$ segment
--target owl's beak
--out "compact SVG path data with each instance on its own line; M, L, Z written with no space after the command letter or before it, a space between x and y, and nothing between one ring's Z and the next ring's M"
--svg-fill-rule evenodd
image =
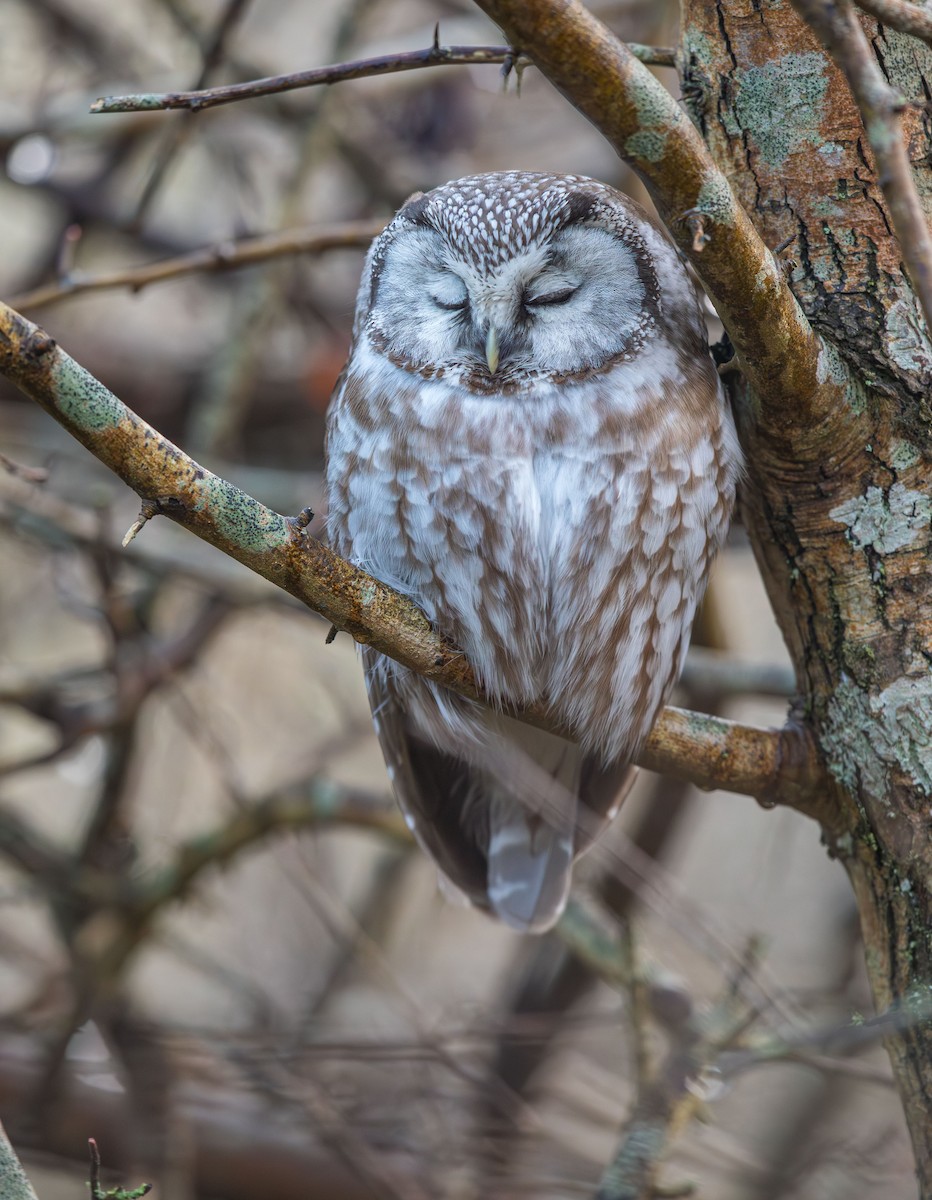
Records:
M500 352L497 327L490 322L485 344L485 351L486 359L491 375L496 372L500 357Z

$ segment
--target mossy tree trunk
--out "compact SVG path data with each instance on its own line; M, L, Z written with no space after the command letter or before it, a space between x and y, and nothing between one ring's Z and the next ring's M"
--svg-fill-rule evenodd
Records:
M755 419L760 399L736 388L749 466L742 510L772 604L796 665L803 718L814 730L826 769L824 798L816 807L829 851L844 862L857 896L872 987L879 1010L901 1005L911 1017L887 1041L912 1134L923 1196L932 1196L932 774L932 441L930 421L932 346L895 240L861 120L845 81L808 27L788 4L741 0L683 0L682 64L684 100L713 155L771 249L793 238L782 255L795 293L814 327L835 347L854 378L843 405L819 424ZM907 101L925 102L932 94L932 49L861 17L882 72ZM904 120L914 178L927 216L932 206L932 144L929 113L918 106L906 109ZM841 369L828 353L825 371Z

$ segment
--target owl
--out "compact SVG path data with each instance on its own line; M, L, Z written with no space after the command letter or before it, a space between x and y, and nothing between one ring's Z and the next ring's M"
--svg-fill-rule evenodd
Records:
M565 906L573 863L613 817L633 775L631 761L676 682L712 560L726 533L741 463L736 434L709 351L698 297L674 250L633 201L602 183L580 176L506 172L459 179L409 199L369 250L359 290L350 357L334 392L326 427L329 534L336 552L410 597L465 653L492 707L460 697L365 648L363 654L374 724L398 801L416 838L455 890L514 929L540 931L552 926ZM567 738L526 726L506 713L534 700L547 703Z

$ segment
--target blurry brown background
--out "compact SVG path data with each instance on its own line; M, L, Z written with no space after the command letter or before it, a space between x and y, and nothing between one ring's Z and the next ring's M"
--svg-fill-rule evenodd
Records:
M0 469L0 1112L43 1199L84 1196L83 1145L96 1136L106 1164L154 1181L158 1197L567 1197L592 1195L635 1100L638 1056L664 1055L664 1034L638 1017L638 997L601 981L566 949L566 937L521 938L443 900L430 864L406 844L389 796L352 644L260 580L166 523L152 522L126 552L115 549L139 508L135 497L40 412L5 386L0 394L0 453L48 477ZM5 0L0 41L0 295L12 302L43 282L141 264L256 233L390 215L409 193L470 172L518 168L587 173L644 196L601 138L531 69L505 89L496 66L419 71L186 114L87 115L99 94L180 88L236 80L429 45L438 20L443 44L499 44L501 35L465 0L268 0L197 4L183 0ZM603 847L577 869L578 893L630 928L643 969L699 1015L719 1000L752 945L750 976L760 1009L744 1044L799 1046L807 1062L778 1061L702 1083L703 1116L676 1140L663 1178L719 1200L914 1195L909 1143L881 1049L834 1057L822 1034L870 1011L849 887L802 816L644 776ZM347 351L361 247L82 296L23 310L139 413L207 465L282 512L321 507L322 428L328 394ZM783 719L787 660L739 529L718 568L698 634L717 670L691 669L680 702L765 724ZM591 5L624 38L663 45L676 41L674 7L647 1ZM88 888L93 872L152 901L151 919L131 927L117 902ZM182 886L192 844L206 865Z

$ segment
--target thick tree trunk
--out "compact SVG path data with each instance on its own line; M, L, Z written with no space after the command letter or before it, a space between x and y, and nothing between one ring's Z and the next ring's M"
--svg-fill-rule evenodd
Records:
M744 0L683 0L683 93L697 127L769 246L794 238L783 254L795 293L817 331L832 341L858 381L840 410L814 428L756 420L757 398L739 390L738 403L750 468L742 509L769 594L796 666L804 719L812 724L826 767L826 796L817 808L829 850L846 865L858 900L870 977L878 1009L903 1008L905 1020L887 1041L914 1142L922 1196L932 1196L932 601L932 439L930 433L932 346L901 261L860 119L845 81L793 8ZM932 93L932 51L915 40L863 19L874 53L890 83L908 100L926 101ZM932 208L932 150L928 112L915 106L904 117L914 175L927 214ZM825 371L838 369L827 354Z

